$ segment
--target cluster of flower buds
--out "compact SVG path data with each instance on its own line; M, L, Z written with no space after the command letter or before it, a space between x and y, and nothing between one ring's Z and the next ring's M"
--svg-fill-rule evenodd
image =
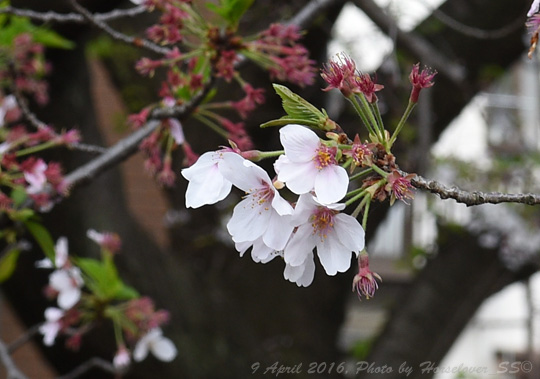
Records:
M279 132L283 150L267 152L253 150L243 151L235 146L203 154L195 164L181 172L189 182L186 194L186 206L195 208L223 200L235 186L246 194L235 208L227 228L241 256L250 249L254 262L266 263L278 256L282 257L285 264L284 277L300 286L309 286L313 281L315 269L314 251L326 273L332 275L349 270L352 255L358 258L359 274L354 278L353 287L359 296L372 297L377 286L378 275L370 271L364 238L370 203L375 200L382 201L389 198L392 205L397 199L405 202L413 197L411 180L414 175L402 176L390 150L418 98L419 91L432 85L433 73L426 69L419 72L419 65L414 66L410 78L413 88L405 114L391 136L383 126L374 92L383 89L381 85L373 83L369 75L359 73L350 57L342 55L325 66L322 75L331 88L337 88L352 102L368 132L370 141L362 142L357 133L353 140L333 121L329 119L324 110L319 110L284 86L273 85L282 100L287 116L268 122L262 126L282 126ZM277 175L272 180L267 172L252 162L271 157L278 157L273 166ZM288 200L279 193L286 188L298 197L293 201ZM350 215L343 211L354 203L356 207ZM363 211L362 224L356 219ZM325 133L323 139L317 134L317 130Z
M34 132L29 132L25 126L19 123L21 112L13 95L9 95L0 98L0 166L2 173L0 180L2 187L0 194L0 203L1 210L9 213L17 211L27 199L31 199L35 209L42 211L48 211L52 206L56 195L65 196L68 189L64 180L60 164L55 162L46 163L43 159L37 158L34 154L47 149L59 146L69 146L79 141L79 133L75 130L58 133L48 126L42 125Z
M49 298L56 299L58 307L49 307L44 311L45 321L39 328L45 345L52 346L59 335L67 336L66 345L74 349L79 348L83 334L87 333L96 325L95 320L110 319L113 323L118 350L112 362L117 369L123 369L130 365L132 359L138 361L145 359L150 352L160 360L171 361L176 357L177 351L172 341L162 335L161 326L169 320L169 314L163 310L156 311L152 300L146 297L140 297L135 290L125 285L118 276L113 260L113 255L120 251L121 241L115 233L101 233L90 229L86 235L100 246L102 254L101 260L70 257L68 253L68 240L64 237L59 238L54 249L54 257L48 257L36 263L36 267L53 270L49 276L49 283L45 291ZM132 354L128 346L133 346Z
M308 50L299 43L301 36L297 27L275 24L255 36L242 37L238 33L238 14L234 16L218 7L209 7L218 17L204 18L190 1L166 0L131 1L144 6L150 11L160 12L161 16L156 24L147 29L146 34L149 39L168 49L162 59L141 58L135 65L139 73L146 76L153 76L157 70L164 70L166 80L162 83L159 95L163 100L161 106L180 105L191 99L215 78L237 83L245 94L241 99L219 102L206 101L198 107L194 115L196 119L243 150L251 149L253 144L243 122L236 122L218 113L218 111L232 109L244 120L259 105L265 102L264 92L244 81L236 67L237 63L246 57L267 70L271 77L304 86L313 83L315 73L314 62L308 58ZM168 131L172 122L165 120L160 128L143 142L141 148L148 155L146 166L162 185L173 185L174 175L170 169L170 151L181 145L188 163L193 163L192 151L187 141L176 138ZM147 109L129 118L134 126L143 125L151 111Z

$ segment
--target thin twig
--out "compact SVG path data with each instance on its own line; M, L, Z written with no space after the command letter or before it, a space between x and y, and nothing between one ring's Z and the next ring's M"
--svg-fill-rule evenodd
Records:
M441 183L434 180L429 180L418 175L410 181L414 187L439 195L440 199L453 199L459 203L462 203L468 206L486 204L517 203L531 205L536 205L540 204L540 195L530 193L522 194L503 193L495 192L469 191L463 190L455 186L449 187ZM408 174L402 172L403 176Z
M86 361L67 374L58 377L55 379L73 379L78 377L87 372L93 368L99 368L107 372L114 374L122 373L126 370L119 370L115 368L113 364L103 359L98 357L94 357Z
M4 342L0 339L0 360L6 369L7 373L7 379L27 379L27 377L18 369L9 353L7 348Z
M41 12L25 9L21 9L10 6L0 8L0 14L9 14L29 18L38 21L47 22L70 23L84 23L88 21L80 14L70 13L64 14L51 11ZM93 15L94 19L101 21L108 21L125 17L133 17L145 12L146 8L143 6L139 6L127 9L118 9L105 13Z
M177 106L169 108L163 108L155 109L149 117L149 121L145 125L106 150L103 154L87 163L66 176L65 180L69 187L72 188L88 181L92 179L102 172L124 160L136 152L141 141L158 128L160 124L158 120L172 117L182 119L189 115L204 98L214 82L209 82L206 87L189 102L181 106Z
M122 42L139 47L145 48L153 52L161 55L165 55L170 52L170 49L158 45L150 41L145 39L128 36L112 28L103 21L95 18L93 14L79 4L78 4L76 0L70 0L70 3L74 9L78 12L90 23L102 30L113 38Z
M10 343L7 347L7 352L11 354L27 342L31 340L39 331L40 326L41 327L42 323L40 323L35 325L30 328L23 334L14 341Z

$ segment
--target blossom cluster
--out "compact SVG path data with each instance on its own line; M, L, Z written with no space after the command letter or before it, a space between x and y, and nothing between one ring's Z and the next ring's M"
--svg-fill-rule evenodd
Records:
M284 278L301 286L309 286L314 278L316 255L326 274L331 275L347 271L351 264L351 256L358 258L359 273L354 277L353 286L359 296L372 297L381 277L369 270L369 261L365 246L365 231L371 200L383 201L389 197L391 205L397 200L407 201L413 197L411 180L414 175L401 175L390 149L410 112L418 100L420 90L432 86L433 72L415 65L409 78L413 87L405 115L392 135L385 130L376 106L377 98L373 93L382 89L381 85L373 83L370 76L357 71L354 62L344 54L324 67L322 75L329 85L327 89L337 88L353 103L369 133L370 141L362 142L358 134L352 139L333 121L306 101L283 86L274 85L278 95L282 97L287 116L264 125L283 125L279 132L283 150L268 152L240 149L236 146L205 153L191 166L181 172L189 182L186 193L186 207L196 208L221 201L230 193L233 186L244 192L243 198L235 207L226 227L241 257L251 248L251 257L255 262L266 263L279 256L285 263ZM276 174L273 178L253 161L278 156L273 165ZM352 214L345 213L345 208L357 204ZM322 139L315 130L327 132ZM293 200L289 200L291 196L285 189L298 196ZM363 211L362 225L356 218Z
M95 325L95 321L104 318L113 322L118 349L112 364L121 371L129 366L132 358L138 362L146 358L149 352L162 361L171 361L177 356L177 350L171 340L163 336L161 325L168 321L168 312L161 310L156 311L152 300L146 297L141 297L132 289L121 282L116 273L111 257L121 249L121 241L115 233L101 233L90 229L86 235L100 246L102 253L102 261L85 258L70 258L68 251L68 240L64 237L60 237L55 245L54 256L36 262L36 267L43 269L52 269L45 292L50 299L56 299L57 306L48 307L44 313L45 321L39 328L45 346L52 346L59 335L67 336L66 345L73 349L78 349L84 334L89 332ZM128 346L133 346L132 353Z
M194 115L197 120L233 143L242 150L252 149L253 145L244 121L257 106L265 102L264 90L254 87L243 79L237 67L238 63L246 57L267 70L272 78L303 85L312 84L315 76L314 62L308 58L308 50L300 44L301 34L296 26L275 24L254 36L242 36L238 34L238 20L218 7L209 7L219 18L202 18L192 2L176 0L131 1L137 4L141 4L149 10L161 14L157 22L146 30L146 38L168 49L159 59L143 57L136 64L137 71L142 75L151 77L159 70L164 71L164 78L159 93L162 107L182 105L216 78L237 84L244 96L236 100L218 101L206 101L197 107ZM171 124L176 121L163 120L160 125L140 146L147 156L145 166L161 185L172 186L176 175L170 170L171 152L178 147L182 148L186 164L192 164L197 158L184 138L180 141L171 134ZM129 118L133 126L138 127L147 121L151 109L147 108ZM221 114L221 110L234 110L242 120L234 120Z

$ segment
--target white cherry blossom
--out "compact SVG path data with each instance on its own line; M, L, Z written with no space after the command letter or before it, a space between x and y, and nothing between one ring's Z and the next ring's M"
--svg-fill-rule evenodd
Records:
M171 340L163 336L161 328L155 328L151 330L138 341L134 349L133 354L134 360L138 362L144 360L147 356L149 351L157 358L162 361L169 362L175 358L177 354L177 349Z
M44 313L46 321L38 328L40 332L44 337L43 341L46 346L52 346L62 326L61 319L64 315L64 311L61 309L53 307L48 307Z
M224 178L220 171L224 156L231 155L237 155L236 153L224 151L217 151L215 152L208 152L199 157L196 163L188 168L182 170L182 174L189 182L186 192L186 208L197 208L206 205L213 204L224 199L231 191L232 185L230 181Z
M284 258L286 263L294 267L303 265L315 246L320 261L327 274L334 275L338 272L344 272L349 269L351 262L351 251L357 255L364 247L364 230L356 219L349 215L339 212L345 208L345 204L335 204L323 205L311 194L300 195L293 217L294 225L298 226L284 250Z
M347 191L349 180L346 170L337 164L335 156L338 148L325 146L316 134L305 126L290 124L280 129L280 139L286 153L278 158L274 166L278 176L278 180L286 183L287 187L293 192L300 195L314 190L320 202L327 204L335 203L343 198Z
M234 208L232 217L228 223L227 228L235 243L253 242L261 238L263 243L269 248L276 250L283 250L293 230L290 216L293 212L292 206L284 199L280 195L266 172L260 167L236 154L230 154L223 157L224 162L221 169L223 176L241 190L245 191L246 195L242 201Z
M38 159L32 167L31 170L24 171L24 177L29 185L26 189L28 194L36 194L42 191L47 183L47 179L45 173L48 167L46 163L42 159Z
M75 305L80 300L81 294L81 288L84 284L79 267L68 267L70 268L55 270L49 277L49 285L58 292L58 299L57 297L58 305L63 309L69 309Z

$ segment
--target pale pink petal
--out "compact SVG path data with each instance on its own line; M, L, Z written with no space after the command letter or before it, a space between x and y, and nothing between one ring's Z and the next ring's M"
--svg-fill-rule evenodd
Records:
M68 241L66 237L60 237L57 241L57 242L55 246L55 264L57 268L61 268L67 263L68 259Z
M286 185L293 193L300 194L306 193L312 190L314 186L315 180L319 172L315 165L311 161L303 163L295 163L289 162L285 159L280 157L283 161L279 166L278 180L286 183Z
M292 282L294 282L300 287L307 287L312 283L314 276L315 269L315 265L312 252L310 252L303 264L299 266L293 266L286 264L284 272L284 278Z
M182 170L181 173L187 180L191 180L197 177L205 174L206 170L210 167L218 164L221 158L220 154L216 152L212 151L213 152L207 152L200 156L198 160L191 166Z
M178 145L182 145L185 141L185 137L184 135L182 126L179 120L172 118L170 119L169 120L170 132L173 138Z
M208 169L205 175L196 179L190 180L186 192L186 207L197 208L206 205L213 204L224 199L230 192L233 185L220 174L217 164Z
M148 344L147 344L145 340L143 343L142 339L137 342L137 343L134 349L133 354L133 359L137 362L139 362L143 360L148 356L149 348Z
M290 203L279 195L278 191L276 190L274 194L274 197L272 201L272 206L279 215L290 215L292 214L294 210Z
M169 362L175 358L177 354L177 350L173 342L169 339L164 337L160 337L159 339L153 342L150 346L151 351L155 357L162 361Z
M223 153L223 162L219 164L220 173L236 187L248 193L250 193L263 186L263 182L271 185L271 181L267 173L263 169L235 153Z
M334 229L337 237L346 248L357 253L357 254L365 248L365 233L358 220L346 214L339 213L334 217L335 223L335 227Z
M59 293L58 298L58 304L61 308L66 310L71 308L79 301L81 296L81 292L79 288L75 287L71 287L63 290Z
M264 203L261 204L248 197L235 206L232 217L228 223L227 228L229 232L233 237L233 242L253 241L260 237L266 231L270 217L271 217L272 209L268 204Z
M294 227L290 216L281 216L275 212L272 212L270 219L268 221L268 225L267 229L262 237L265 245L266 245L274 250L282 250L287 243L293 231Z
M319 172L319 173L315 179L314 188L316 195L319 201L324 204L329 204L336 203L344 197L347 192L349 182L349 178L347 172L342 166L328 166ZM288 187L289 183L287 183Z
M534 15L539 10L540 6L540 0L534 0L529 11L528 10L527 16L530 17Z
M280 140L284 148L285 153L292 162L304 162L311 161L315 154L315 150L319 147L320 141L319 137L311 130L303 126L293 124L287 125L280 129Z
M300 225L289 241L284 250L284 259L286 263L292 266L297 266L301 265L312 251L315 245L313 242L314 238L318 238L313 236L313 227L308 223Z

